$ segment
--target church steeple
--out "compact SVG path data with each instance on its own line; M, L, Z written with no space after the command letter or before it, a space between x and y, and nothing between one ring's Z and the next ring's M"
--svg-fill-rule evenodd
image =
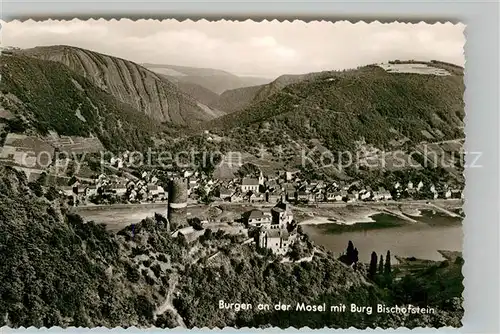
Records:
M259 182L259 185L264 185L264 177L262 171L260 171L259 180L258 178Z

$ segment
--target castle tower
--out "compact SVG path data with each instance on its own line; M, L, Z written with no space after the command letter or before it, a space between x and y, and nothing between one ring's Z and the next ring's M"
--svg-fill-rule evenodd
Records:
M187 220L187 183L185 179L181 178L175 178L170 180L168 190L169 194L168 199L167 218L170 224L174 224L177 226L186 226Z

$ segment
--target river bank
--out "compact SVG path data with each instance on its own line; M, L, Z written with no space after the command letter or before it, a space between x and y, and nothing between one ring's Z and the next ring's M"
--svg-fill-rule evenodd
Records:
M330 222L323 224L308 224L302 225L302 229L309 236L312 241L328 250L338 254L344 252L349 241L352 241L359 252L360 261L369 263L371 252L375 251L379 255L384 254L389 250L396 261L395 256L404 257L413 257L437 261L443 260L443 256L437 251L443 249L453 251L462 251L463 234L461 220L457 218L447 216L441 213L423 210L420 217L416 217L417 223L409 223L397 217L384 213L378 213L369 217L375 222L359 222L351 224L338 224Z

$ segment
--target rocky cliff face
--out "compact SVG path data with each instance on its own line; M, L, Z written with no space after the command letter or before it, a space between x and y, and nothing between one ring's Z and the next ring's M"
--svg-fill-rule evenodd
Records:
M92 80L97 86L114 96L119 100L132 106L139 111L160 122L168 122L180 125L191 125L215 118L221 115L190 96L180 91L174 84L141 66L130 61L79 48L67 46L51 46L49 47L38 47L21 51L26 55L37 58L59 62L64 64L77 73Z

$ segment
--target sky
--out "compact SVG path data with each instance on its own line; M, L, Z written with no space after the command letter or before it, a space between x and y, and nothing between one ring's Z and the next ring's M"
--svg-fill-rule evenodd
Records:
M2 28L0 32L2 46L13 46L23 48L62 44L80 47L141 63L167 64L222 69L235 74L271 78L284 74L298 74L328 70L344 69L397 59L440 60L464 66L465 25L448 23L443 24L369 23L360 22L355 24L345 21L335 22L319 21L306 23L298 20L291 22L253 22L249 20L242 22L221 21L213 22L203 21L151 20L92 20L84 21L75 19L71 21L14 21L8 22L0 21Z

